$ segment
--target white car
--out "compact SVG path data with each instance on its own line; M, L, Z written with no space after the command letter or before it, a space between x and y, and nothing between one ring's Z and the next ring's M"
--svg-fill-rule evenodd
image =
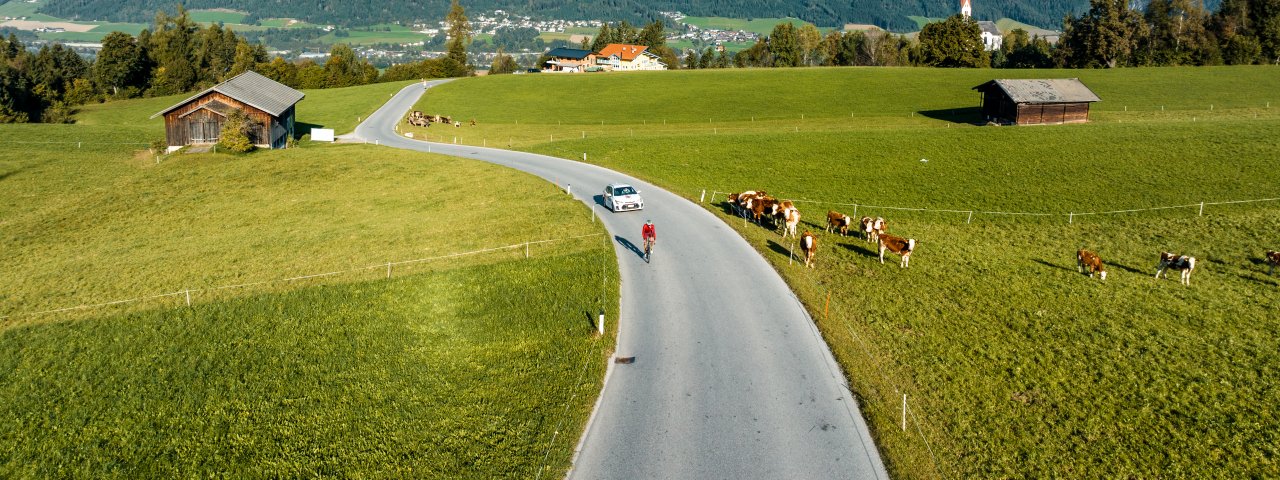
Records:
M613 211L639 210L643 209L643 200L636 189L629 185L625 184L609 184L604 188L603 198L605 205Z

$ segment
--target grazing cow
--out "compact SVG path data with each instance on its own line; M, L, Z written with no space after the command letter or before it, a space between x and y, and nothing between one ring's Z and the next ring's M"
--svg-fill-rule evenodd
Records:
M470 126L477 126L475 119L471 119L470 122Z
M1195 268L1196 258L1183 255L1177 255L1167 252L1161 252L1156 274L1154 278L1158 279L1170 268L1181 271L1181 283L1188 286L1191 273Z
M789 234L793 239L796 235L796 228L800 220L801 216L798 210L793 206L784 211L783 239Z
M800 247L803 253L806 267L813 268L813 259L816 249L816 238L810 231L806 230L800 237L799 241Z
M885 220L881 217L872 218L863 216L861 219L861 223L865 237L866 242L877 242L880 235L884 234L887 224Z
M441 123L448 124L452 124L453 122L454 121L450 118L452 117L444 116L437 116L439 122Z
M833 211L829 211L827 217L827 222L826 231L831 232L837 229L842 236L846 236L848 229L852 222L852 220L849 216Z
M746 212L751 208L750 203L755 199L757 195L764 195L764 192L758 192L749 190L739 193L731 193L728 198L730 204L739 216L746 217Z
M1081 274L1087 273L1091 279L1096 271L1100 275L1100 279L1105 281L1107 274L1103 264L1099 257L1096 253L1083 249L1077 251L1078 268Z
M1280 264L1280 252L1272 251L1267 251L1265 254L1265 259L1270 267L1269 271L1269 275L1272 275L1276 266Z
M916 247L916 243L915 239L908 239L888 234L879 234L877 238L879 246L879 258L881 263L884 264L884 254L886 250L890 251L901 256L900 268L909 268L909 260L910 256Z

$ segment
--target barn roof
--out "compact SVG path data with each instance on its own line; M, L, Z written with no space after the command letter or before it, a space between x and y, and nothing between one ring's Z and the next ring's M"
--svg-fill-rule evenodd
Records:
M996 79L975 87L972 89L986 91L994 88L1000 88L1014 103L1044 104L1050 103L1099 102L1100 98L1076 78L1067 79Z
M555 58L564 58L578 60L583 59L592 54L592 50L579 49L563 47L558 47L547 52L546 55Z
M233 78L190 97L154 115L150 118L161 116L211 92L218 92L277 117L304 98L305 94L252 71L247 71Z

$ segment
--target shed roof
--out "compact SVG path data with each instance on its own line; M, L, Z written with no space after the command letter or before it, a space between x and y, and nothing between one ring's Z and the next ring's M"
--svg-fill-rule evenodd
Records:
M584 59L593 53L591 50L579 49L563 47L558 47L547 52L546 55L555 58L562 58L578 60Z
M996 79L975 87L972 89L985 91L995 87L1001 89L1014 103L1044 104L1053 103L1097 102L1102 100L1075 77L1066 79Z
M211 92L216 92L220 93L277 117L304 98L305 94L252 71L247 71L233 78L190 97L160 112L154 114L151 118L163 115Z

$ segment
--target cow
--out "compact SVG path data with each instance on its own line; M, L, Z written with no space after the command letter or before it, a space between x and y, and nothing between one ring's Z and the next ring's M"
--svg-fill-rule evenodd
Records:
M1274 270L1277 265L1280 265L1280 252L1274 251L1267 251L1265 254L1265 259L1270 267L1268 275L1274 274Z
M1099 273L1101 280L1105 281L1107 273L1099 256L1095 253L1082 248L1078 250L1077 254L1078 268L1081 274L1087 273L1091 279L1095 273Z
M748 190L740 193L731 193L728 198L730 204L739 216L746 217L746 212L751 208L750 203L759 195L763 196L765 192L760 192Z
M909 260L910 256L917 246L915 239L906 239L885 233L877 236L880 263L884 264L884 255L886 250L890 251L901 256L900 268L909 268Z
M1193 257L1182 255L1177 255L1167 252L1161 252L1155 276L1157 280L1170 268L1181 271L1181 283L1189 286L1190 282L1190 276L1195 267L1196 259Z
M788 234L794 238L796 235L796 229L801 217L800 212L793 206L785 210L784 214L783 235L784 239Z
M872 243L877 242L880 235L884 234L887 225L885 220L881 217L872 218L863 216L860 221L867 242Z
M829 211L827 217L827 222L826 231L830 233L830 232L838 230L842 236L846 236L848 229L852 222L852 220L849 216L833 211Z
M806 230L800 237L799 242L800 247L803 253L806 267L813 268L813 259L816 249L816 238L810 231Z
M470 119L470 126L477 126L477 124L475 119Z

